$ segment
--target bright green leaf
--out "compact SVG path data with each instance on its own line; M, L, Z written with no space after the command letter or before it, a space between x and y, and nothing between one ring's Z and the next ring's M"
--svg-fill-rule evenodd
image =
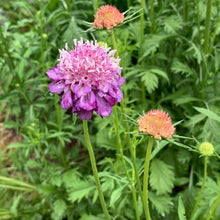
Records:
M175 178L173 169L172 167L161 160L157 159L153 159L155 160L152 160L150 168L150 183L151 187L155 190L158 195L169 193L171 192L174 186L174 182Z

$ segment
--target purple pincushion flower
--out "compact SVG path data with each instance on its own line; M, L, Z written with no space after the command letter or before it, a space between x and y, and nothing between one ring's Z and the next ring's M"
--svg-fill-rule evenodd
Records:
M49 89L51 93L55 93L62 95L61 106L64 109L68 109L72 106L72 112L76 112L81 119L91 119L94 110L101 116L104 117L110 116L112 109L116 102L121 102L123 98L123 95L119 88L124 84L125 80L124 78L120 76L121 68L119 65L120 58L114 58L115 50L110 50L110 48L98 46L98 42L86 41L83 45L83 40L78 41L74 38L75 49L68 51L67 44L65 49L59 50L60 54L59 62L57 66L52 68L47 71L48 78L52 80L53 82L49 84Z

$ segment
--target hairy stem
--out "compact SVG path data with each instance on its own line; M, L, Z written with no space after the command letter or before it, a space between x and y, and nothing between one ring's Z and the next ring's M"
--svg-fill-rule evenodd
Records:
M205 35L204 50L205 54L207 54L208 53L209 45L210 28L211 18L211 12L212 0L207 0L206 14L205 29Z
M207 157L204 157L204 169L203 180L202 185L196 200L193 210L191 215L190 220L192 219L197 209L202 195L204 188L206 180L207 174Z
M197 0L196 4L197 8L197 22L198 36L198 41L199 45L201 43L201 39L200 24L200 13L199 2L201 1Z
M92 146L90 140L88 129L88 124L87 120L83 120L83 123L84 135L87 147L89 154L91 164L93 173L95 180L98 192L99 197L103 211L107 220L110 220L111 218L107 209L104 197L101 186L96 165L96 162Z
M151 218L149 208L148 191L148 186L149 172L150 158L153 146L154 138L150 136L149 137L148 143L146 156L144 168L144 172L143 189L143 197L144 209L146 217L147 220L151 220Z
M141 5L142 13L140 17L140 41L141 39L139 53L139 58L143 55L142 46L142 45L144 41L144 20L145 4L145 0L141 0ZM145 86L143 81L141 81L142 98L142 103L144 106L146 99L146 91ZM144 66L144 61L142 61L141 65Z

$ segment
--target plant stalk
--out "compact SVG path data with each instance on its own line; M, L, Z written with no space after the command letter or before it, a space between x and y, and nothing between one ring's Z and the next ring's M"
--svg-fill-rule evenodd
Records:
M95 180L98 192L99 197L103 211L107 220L111 220L111 218L108 212L105 201L101 186L96 165L96 162L92 146L90 140L88 129L88 124L87 120L83 120L83 123L84 135L87 147L89 154L91 164L93 173Z
M205 35L204 50L205 54L208 54L209 48L209 42L210 30L211 16L211 12L212 0L207 0L206 15L205 30Z
M204 169L203 180L201 188L196 200L193 210L191 215L190 220L192 220L193 217L197 209L202 195L205 185L207 174L207 156L205 156L204 159Z
M209 214L206 220L210 220L213 215L218 204L220 200L220 192L217 198L214 203L214 204L209 212Z
M201 42L201 38L200 25L200 13L199 2L201 1L197 0L196 4L197 8L197 22L198 36L198 40L199 46Z
M55 99L55 104L57 115L58 131L61 132L62 128L62 122L61 115L60 106L58 104L58 95L56 94L54 95ZM68 167L64 157L63 148L61 143L59 140L59 147L60 151L61 159L66 170Z
M149 207L148 191L149 173L150 158L153 146L154 140L154 138L150 136L149 135L147 150L145 162L144 168L144 172L143 189L143 197L144 209L146 217L147 220L151 220L150 212Z
M122 161L123 166L127 177L131 184L133 199L135 210L137 220L138 219L140 218L139 215L136 198L136 190L134 185L130 178L127 168L124 158L123 152L123 148L121 142L120 134L119 129L118 115L117 110L115 105L114 110L115 120L115 124L117 139L117 154L119 154ZM115 56L117 57L118 55L117 45L114 34L114 32L112 29L111 34L111 40L113 48L114 49L116 50ZM121 109L123 117L123 122L125 123L125 127L127 134L129 131L129 127L127 122L124 117L124 103L122 100ZM125 135L127 136L130 152L131 154L133 153L132 148L130 137L130 135L129 134ZM136 177L138 177L138 173L137 171L136 164L134 157L132 155L133 164L135 171ZM139 178L137 178L138 188L140 189L139 194L141 191L140 182ZM142 199L141 193L140 195Z
M139 55L139 59L143 54L142 45L144 41L144 20L145 4L145 0L141 0L141 5L142 13L140 17L140 44ZM142 98L142 102L143 106L145 104L146 96L146 91L145 86L143 81L141 81ZM144 61L142 61L141 64L141 66L144 66Z

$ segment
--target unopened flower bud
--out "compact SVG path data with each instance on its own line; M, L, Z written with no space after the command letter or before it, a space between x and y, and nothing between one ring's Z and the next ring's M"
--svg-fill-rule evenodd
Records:
M209 156L213 154L214 152L214 148L212 144L208 142L203 142L199 147L199 149L200 153L204 156Z

